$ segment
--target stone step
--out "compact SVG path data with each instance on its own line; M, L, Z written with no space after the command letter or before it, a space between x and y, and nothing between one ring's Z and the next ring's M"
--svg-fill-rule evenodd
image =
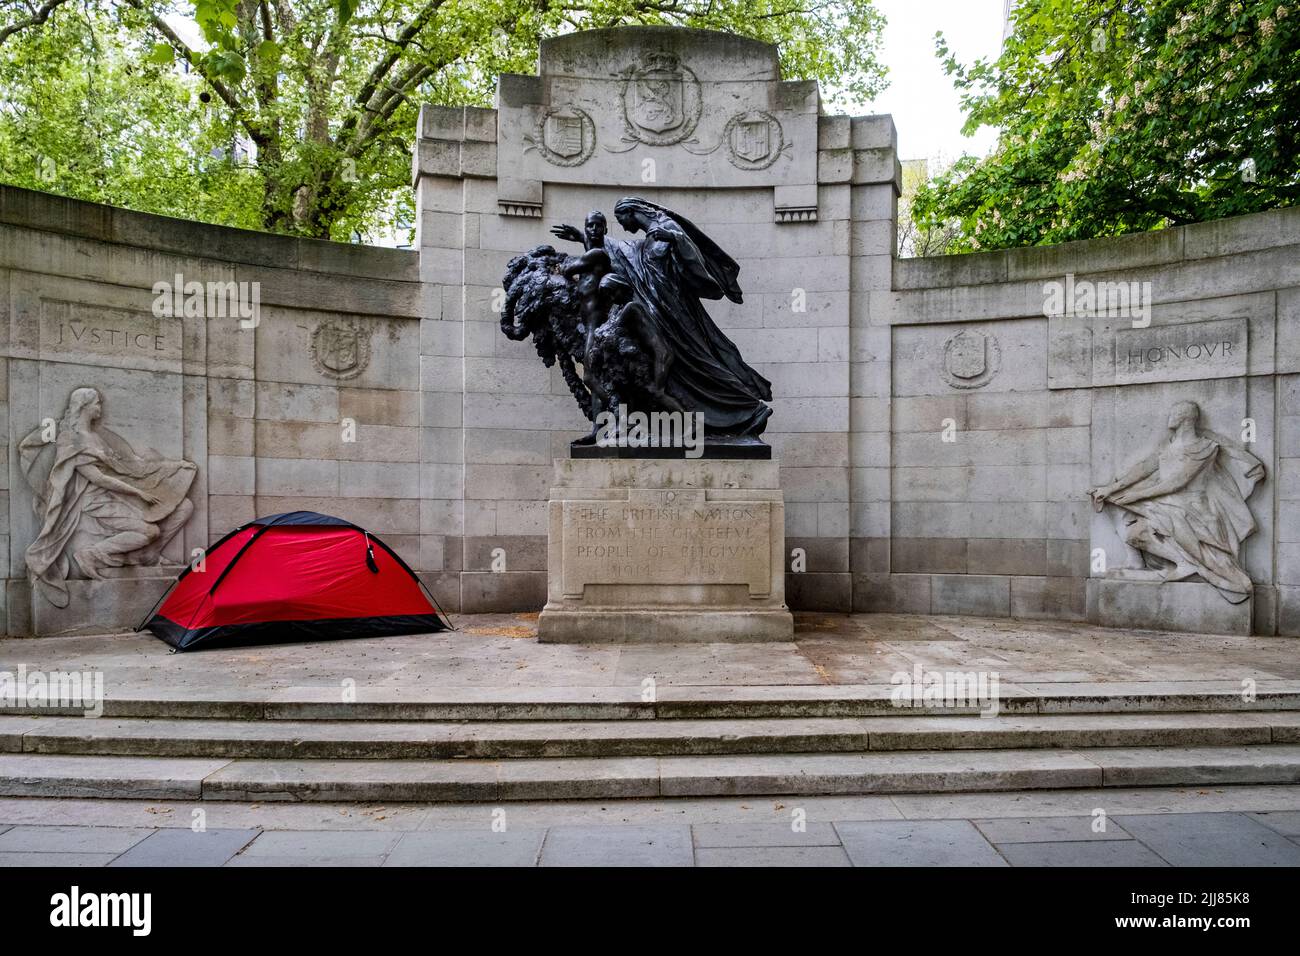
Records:
M0 755L0 796L83 797L134 799L203 799L252 801L477 802L624 798L953 792L1115 787L1300 783L1300 746L1283 744L1239 747L1100 748L1085 751L1053 750L935 751L834 754L745 755L484 761L476 760L234 760L17 754Z
M445 721L550 721L663 719L842 718L937 713L949 716L979 713L985 706L898 707L889 684L871 685L796 685L760 686L662 685L656 701L641 700L641 687L487 687L441 688L426 696L410 691L384 698L363 689L357 702L343 702L338 688L294 688L236 697L193 689L171 696L109 698L103 702L103 717L248 720ZM998 690L997 712L1008 715L1077 713L1254 712L1300 709L1300 680L1261 680L1248 696L1238 680L1002 684ZM3 713L18 716L80 715L85 709L6 704Z
M0 717L0 751L51 754L272 759L480 759L653 756L937 750L1192 746L1224 746L1300 742L1300 712L1071 714L1016 716L905 716L853 718L498 722L246 721L140 718Z

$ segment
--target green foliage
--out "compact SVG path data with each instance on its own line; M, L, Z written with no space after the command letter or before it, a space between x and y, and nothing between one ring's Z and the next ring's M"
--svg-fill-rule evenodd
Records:
M961 66L939 36L937 48L962 95L969 133L986 124L1001 129L997 147L987 159L963 158L919 192L913 209L922 228L956 220L962 228L945 251L953 252L1058 242L1137 231L1242 214L1295 203L1300 197L1300 8L1289 0L1024 0L1015 15L1014 30L998 59Z
M44 22L32 22L26 5L0 8L0 181L177 216L335 239L372 239L411 217L410 160L419 103L490 105L499 72L533 72L539 39L584 28L637 23L674 24L732 32L779 44L786 77L818 79L844 99L868 99L884 86L884 70L876 57L883 20L869 0L814 0L801 6L785 0L191 0L64 0ZM186 34L183 19L198 27Z
M228 118L199 101L197 90L152 43L144 42L141 26L128 10L122 19L87 10L83 15L54 17L40 29L13 36L0 51L0 179L12 184L173 216L257 228L260 224L261 185L255 172L211 153L229 147L237 131Z

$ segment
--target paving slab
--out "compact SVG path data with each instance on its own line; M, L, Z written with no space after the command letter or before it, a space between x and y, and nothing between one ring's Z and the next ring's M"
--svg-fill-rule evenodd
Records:
M893 821L836 823L836 828L845 850L854 866L953 866L1004 867L1008 864L974 825L964 820L942 821Z
M805 824L803 829L796 830L790 825L766 823L740 824L697 824L692 827L695 846L701 848L839 846L839 838L831 824L827 822L811 822Z
M63 867L105 867L114 860L117 854L105 853L50 853L28 852L0 852L0 868Z
M1300 811L1273 811L1247 814L1254 820L1288 837L1295 837L1300 836Z
M253 866L380 866L401 838L400 834L370 831L277 831L262 833L225 865L234 867Z
M414 830L428 817L429 807L421 804L397 805L358 803L285 803L260 801L253 802L211 801L203 803L208 829L359 829ZM193 801L170 801L22 798L0 798L0 819L13 824L56 825L71 821L87 825L157 828L190 828L195 805ZM481 804L472 808L481 820L487 811Z
M120 854L148 837L153 831L142 828L75 826L17 826L0 835L0 852Z
M1121 841L1077 841L998 844L998 849L1013 867L1168 867L1168 863L1141 843L1133 840ZM1210 860L1205 865L1214 865Z
M1090 816L1031 817L972 820L989 841L999 846L1011 843L1043 843L1088 841L1092 842L1129 840L1133 838L1116 822L1106 817L1103 831L1094 830L1097 818Z
M685 826L662 826L580 827L563 826L550 828L543 845L540 862L541 866L583 866L654 867L693 866L693 855L690 828Z
M485 867L490 866L531 867L537 865L545 832L541 829L512 829L498 834L484 828L479 830L446 830L405 834L388 855L385 866Z
M221 866L257 837L261 831L253 829L232 830L226 829L209 829L196 832L188 828L159 829L112 861L112 867L196 867Z
M1233 813L1182 814L1121 816L1118 820L1125 830L1171 864L1177 866L1300 866L1300 846L1274 830L1243 814Z
M1001 793L905 794L889 797L901 816L910 819L932 819L1040 816L1089 816L1098 808L1106 810L1113 822L1117 813L1138 813L1262 811L1300 810L1300 787L1289 785L1206 787L1150 787L1024 791Z
M892 675L908 662L967 670L983 662L1000 670L1003 713L1058 709L1076 712L1208 709L1233 710L1300 709L1300 668L1287 641L1274 638L1114 631L1081 623L927 616L799 614L796 641L757 648L707 644L638 649L624 661L618 648L586 648L472 633L536 625L515 615L460 615L461 631L419 637L368 638L326 645L292 645L169 656L166 647L148 634L91 635L50 641L0 639L0 660L43 670L92 668L106 674L105 716L143 716L292 719L576 719L591 717L614 720L672 716L859 716L889 712ZM649 673L656 677L660 704L641 702L640 680ZM358 704L343 704L339 694L340 675L357 679ZM1256 701L1242 700L1240 680L1248 675L1258 681Z
M734 847L700 848L696 849L696 865L702 867L848 867L852 865L844 849L839 846L763 846L759 847Z

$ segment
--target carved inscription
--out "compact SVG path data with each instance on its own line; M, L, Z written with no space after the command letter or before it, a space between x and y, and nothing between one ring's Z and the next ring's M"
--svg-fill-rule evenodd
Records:
M565 594L581 594L585 584L745 584L756 597L770 591L770 502L760 501L707 501L702 494L665 494L656 501L565 501L563 515L563 562Z
M98 359L97 363L128 367L155 368L180 361L182 354L182 322L178 319L156 317L148 313L101 307L93 307L74 302L46 300L42 303L40 332L42 354L51 357L81 357Z
M1115 334L1114 361L1116 384L1179 381L1242 376L1247 373L1248 325L1246 319L1233 319L1137 329L1121 329Z

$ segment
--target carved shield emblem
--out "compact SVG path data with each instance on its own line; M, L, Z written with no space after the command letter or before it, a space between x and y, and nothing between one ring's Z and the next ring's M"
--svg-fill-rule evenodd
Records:
M748 162L756 162L767 157L771 151L771 132L769 123L765 117L745 119L738 123L733 134L733 145L736 156Z
M694 132L702 112L702 91L698 78L672 54L661 53L650 56L640 64L623 71L623 105L625 128L624 142L639 142L655 145L672 145L687 140Z
M311 348L313 361L319 371L330 378L345 379L354 377L362 373L368 364L370 356L370 339L357 324L339 319L330 319L319 324L312 333Z
M588 159L594 150L595 142L594 122L586 112L576 107L566 105L549 110L541 115L531 136L524 136L529 149L536 148L544 159L552 165L570 167L580 165Z
M959 332L949 338L945 344L943 356L943 374L946 381L954 388L980 388L993 378L1000 365L1000 348L996 339L978 330L967 329Z
M548 150L555 155L568 159L579 155L583 152L585 143L585 126L583 116L572 110L559 110L547 115L544 133L544 141Z
M947 352L949 371L958 378L969 379L975 378L983 374L987 366L986 350L987 346L984 336L980 333L963 331L951 340Z
M739 168L747 170L757 170L767 168L777 161L786 146L782 128L776 117L766 111L752 111L734 114L726 125L723 138L728 150L730 162Z
M655 133L663 133L680 125L684 121L683 102L683 75L680 68L665 65L661 65L638 72L632 85L633 102L628 116L637 126Z

